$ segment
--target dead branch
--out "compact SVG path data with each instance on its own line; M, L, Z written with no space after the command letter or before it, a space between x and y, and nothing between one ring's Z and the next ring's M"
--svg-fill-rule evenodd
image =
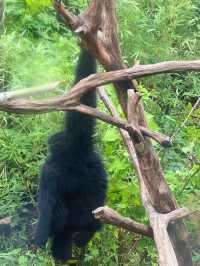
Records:
M134 139L138 139L138 142L140 142L142 137L143 140L142 134L155 140L159 143L164 147L169 147L169 137L159 133L151 131L150 129L139 126L138 129L133 125L126 122L115 116L110 116L96 109L83 105L78 105L74 107L72 107L69 109L81 112L89 115L99 119L103 121L125 130L129 132L130 136L134 137Z
M175 221L179 219L185 218L185 217L190 215L194 213L195 212L197 211L192 211L186 208L178 208L180 209L176 209L176 210L169 213L165 215L166 217L167 225L170 222Z
M174 248L170 239L170 236L167 229L168 229L168 225L170 221L174 221L178 219L182 218L190 214L191 213L188 209L184 208L176 210L166 214L162 214L158 213L152 205L151 202L147 189L142 179L140 179L141 193L142 200L149 217L151 226L153 233L156 246L158 252L159 260L159 265L168 266L178 266L179 264Z
M54 7L57 11L65 24L69 27L74 31L76 30L79 25L79 20L77 16L75 16L68 11L64 6L62 2L59 0L55 0L54 3Z
M135 128L135 132L137 132L138 133L134 135L138 138L134 137L134 141L135 143L139 143L143 141L144 140L140 130L139 128L137 114L139 101L141 97L140 95L134 92L134 90L130 89L129 89L127 93L128 95L127 113L127 118L128 122L131 126Z
M120 130L125 143L128 149L130 157L134 164L137 171L140 183L142 201L145 208L149 215L150 223L153 230L154 238L155 242L158 252L160 265L171 266L178 266L177 259L169 236L167 230L168 225L170 221L174 221L181 218L185 217L191 213L188 209L184 208L176 210L166 214L161 214L156 211L152 205L149 194L145 185L143 179L136 153L133 143L130 140L129 134L126 131ZM113 116L118 117L118 114L112 102L108 96L103 88L99 88L98 91L101 98ZM96 216L97 219L100 219L102 222L109 223L109 214L105 215L105 220L104 217L104 212L102 215L101 213L102 209L101 208L93 212L98 214L98 210L100 210L100 216ZM118 222L118 216L114 216L111 220L112 224L123 227L123 228L128 230L130 229L125 227L122 222L123 226ZM123 222L123 218L119 220ZM101 219L101 214L103 217L103 219Z
M26 113L27 112L41 111L45 112L52 111L54 105L56 110L62 110L62 106L59 106L62 104L66 106L73 105L78 101L83 94L87 92L87 91L106 84L124 79L134 78L144 76L138 68L144 68L151 70L151 67L157 69L154 74L160 73L156 65L171 65L166 72L171 72L173 68L172 66L177 65L174 67L174 71L178 71L178 69L188 70L196 70L200 71L200 60L197 61L165 62L153 65L139 66L135 66L131 68L115 71L104 73L93 74L77 83L69 92L62 96L50 100L42 101L15 101L7 101L11 99L29 95L29 96L42 91L54 89L58 84L57 82L33 88L32 87L33 91L27 92L29 91L17 91L5 93L0 94L0 110L5 111L15 112L15 109L20 109L17 111ZM149 71L149 75L153 74L153 71ZM155 135L154 138L158 138Z
M17 91L0 94L0 110L5 111L15 111L15 108L20 109L19 111L22 112L23 108L20 108L20 105L24 106L24 113L25 111L29 112L40 111L39 106L41 107L41 111L46 111L44 112L52 111L52 105L56 106L61 103L62 103L68 106L71 99L73 103L78 101L83 94L90 90L100 86L121 80L140 77L144 76L139 68L143 68L146 72L146 75L159 74L160 65L168 65L166 72L172 72L172 68L176 72L182 69L183 71L188 70L188 71L193 70L200 71L200 60L195 60L197 61L167 62L160 63L158 64L141 66L135 66L128 69L124 69L116 71L112 71L104 73L93 74L77 83L69 92L62 96L50 100L44 101L8 101L11 99L29 95L29 96L39 92L40 91L50 90L57 86L57 82L50 84L33 88L32 87L33 91L28 92L22 91L17 92ZM54 110L62 109L58 107ZM47 107L50 106L50 109Z
M120 80L128 80L136 78L158 74L164 73L168 73L182 71L200 71L200 60L195 60L197 61L174 61L164 62L156 64L146 65L134 66L131 68L124 69L120 70L103 73L94 74L82 80L74 86L74 88L68 93L72 96L82 94L89 90L90 89L104 85L112 82L116 82Z
M115 126L123 129L129 132L129 134L135 138L139 137L138 136L138 130L135 129L133 125L130 125L126 122L120 119L115 118L108 115L102 112L97 109L87 106L78 103L79 100L75 96L74 99L69 95L69 97L67 93L64 97L58 97L53 99L41 101L16 100L10 101L6 100L0 103L0 110L8 112L21 113L29 114L32 113L40 113L58 111L72 111L72 110L81 112L89 115L111 124ZM139 127L143 135L154 139L158 142L163 146L166 147L166 142L168 141L168 137L156 132L154 132L149 129L143 127ZM19 95L16 91L7 96L12 97Z
M103 87L99 87L98 90L98 92L102 100L109 111L113 117L118 118L120 118L119 117L118 113L111 100L107 94L104 88ZM131 158L132 160L133 158L133 151L134 147L130 137L127 131L124 130L120 128L120 133L128 150L129 154ZM134 163L134 160L133 161Z
M148 128L140 126L140 129L143 135L147 137L149 137L153 139L159 143L164 147L167 148L167 147L171 147L172 145L171 138L161 133L150 130Z
M114 225L132 232L135 233L145 235L143 236L153 237L153 234L152 229L148 226L137 222L132 220L132 219L125 217L122 216L112 209L106 206L102 207L100 207L94 211L93 212L94 215L96 219L97 219L104 223Z
M3 102L14 99L27 97L30 96L36 95L40 93L49 92L54 90L63 82L61 81L56 81L50 83L38 86L31 87L17 90L13 91L9 91L3 92L0 93L0 103Z

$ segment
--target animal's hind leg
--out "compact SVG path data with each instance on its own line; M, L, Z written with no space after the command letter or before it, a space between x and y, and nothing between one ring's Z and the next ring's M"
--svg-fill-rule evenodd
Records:
M89 231L83 230L77 233L76 234L74 237L73 241L77 247L82 247L86 246L88 242L92 239L95 233L95 231Z
M39 220L37 226L35 237L35 244L37 247L41 247L45 245L50 234L50 230L52 221L52 211L56 203L56 198L52 191L49 190L51 189L47 189L41 188L40 194L40 198L39 207L40 213Z
M52 246L52 253L53 257L57 260L65 261L71 258L72 252L72 238L73 232L69 231L70 230L66 230L54 236Z

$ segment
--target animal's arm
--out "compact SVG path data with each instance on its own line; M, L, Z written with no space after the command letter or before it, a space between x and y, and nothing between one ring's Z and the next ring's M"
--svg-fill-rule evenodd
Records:
M39 200L39 219L36 232L35 239L35 244L40 247L46 244L47 241L50 234L51 225L53 218L53 211L56 205L57 199L57 180L56 176L52 176L52 175L51 171L43 169L40 187Z

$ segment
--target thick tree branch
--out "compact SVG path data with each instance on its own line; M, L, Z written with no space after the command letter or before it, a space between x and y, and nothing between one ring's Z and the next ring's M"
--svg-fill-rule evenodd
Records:
M141 126L140 125L140 129L144 136L149 137L153 139L159 143L164 147L167 148L167 147L171 147L172 145L170 137L167 136L161 133L150 130L148 128Z
M186 208L178 209L172 212L165 214L161 214L157 212L152 205L149 194L143 180L143 177L141 172L139 163L135 149L133 144L130 140L129 134L121 129L120 131L127 147L131 158L135 166L139 178L141 191L141 195L143 203L147 212L148 212L150 221L154 236L156 246L158 251L159 257L159 261L160 265L171 266L178 266L177 259L169 236L167 231L168 223L175 220L182 218L192 213ZM101 98L113 116L118 117L118 114L112 102L108 96L103 88L99 88L98 91ZM100 208L93 212L99 214L99 210L101 215L95 217L105 223L109 223L109 214L105 215L104 219L104 211L102 214L102 209ZM119 218L114 216L111 220L112 224L115 225L120 226L126 229L131 231L130 228L127 228L117 223Z
M129 132L130 135L136 138L138 133L138 132L133 125L129 125L126 121L112 117L102 112L97 109L92 108L88 106L82 105L78 103L80 96L78 95L73 99L70 95L66 94L65 96L43 101L14 100L10 101L4 99L0 104L0 110L9 112L20 113L38 113L58 111L70 111L72 110L81 112L89 115L111 124L115 126L123 129ZM165 144L168 139L167 136L162 135L162 142L160 136L159 138L160 133L157 133L143 127L141 127L141 132L146 136L151 137L160 143L161 145L166 146ZM10 93L2 93L2 98L15 98L21 95L25 96L24 90L14 91ZM25 94L30 96L30 91ZM34 90L33 93L37 93Z
M128 80L136 78L158 74L164 73L168 73L180 71L200 71L200 60L195 60L197 61L172 61L159 63L155 64L147 65L134 66L131 68L108 72L104 73L100 73L91 75L87 78L82 80L74 86L74 87L70 92L71 95L75 95L77 93L84 93L89 89L93 87L98 87L109 83L127 79Z
M96 219L98 219L102 222L108 224L114 225L135 233L145 235L143 236L153 237L153 233L151 228L150 227L132 220L132 219L125 217L122 216L115 211L110 208L106 206L98 208L94 211L93 212L94 215Z
M58 12L60 17L61 17L64 23L74 31L75 31L80 24L80 21L78 17L73 15L69 10L65 8L64 4L59 0L55 0L54 3L54 7L57 11Z
M128 95L127 112L127 119L130 125L136 129L135 131L137 132L137 138L133 136L135 144L136 143L139 143L143 141L144 139L139 128L138 121L138 113L137 115L138 109L138 105L140 98L141 98L139 94L135 93L133 89L129 89L127 93Z
M178 209L177 209L165 215L166 216L167 224L169 224L169 222L175 221L179 219L185 218L185 217L190 215L194 213L195 212L197 211L192 211L186 208L180 208Z
M108 72L104 73L93 74L77 83L71 90L62 97L62 101L68 100L72 98L80 99L81 96L89 90L103 85L121 80L133 78L142 77L145 75L149 75L162 73L160 69L163 71L170 73L170 72L184 71L188 70L189 71L193 70L200 71L200 59L195 61L185 61L175 62L177 61L165 62L151 65L137 66L133 66L132 68L113 71ZM7 98L1 97L0 100L0 110L6 103ZM37 101L37 104L42 106L46 105L46 101ZM30 102L31 109L34 102L35 101L26 101L27 109ZM43 86L50 86L50 88L58 85L57 82L47 85ZM12 99L13 97L12 92L8 92ZM27 91L27 95L34 94L34 91L29 94ZM57 98L51 101L57 101ZM17 105L18 101L15 101L16 106ZM41 89L35 88L36 91ZM45 88L41 88L42 91ZM15 92L15 93L17 97L17 92ZM19 101L19 103L23 103ZM58 98L61 99L61 97Z

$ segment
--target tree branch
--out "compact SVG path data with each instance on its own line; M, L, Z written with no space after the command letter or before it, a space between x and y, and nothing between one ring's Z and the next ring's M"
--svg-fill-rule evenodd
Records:
M18 98L22 98L35 95L40 93L49 92L54 90L63 82L61 81L56 81L50 83L38 86L31 87L17 90L13 91L9 91L3 92L0 93L0 103L3 102L14 99Z
M119 130L123 138L129 152L130 157L134 164L139 177L141 192L141 196L143 204L145 208L149 215L150 223L153 230L154 238L155 242L158 252L160 265L171 266L178 266L177 258L168 234L167 230L168 224L170 221L182 218L190 214L189 210L185 208L179 209L166 214L159 214L152 205L148 191L144 182L136 152L133 144L128 133L123 130ZM110 112L113 116L118 117L118 114L112 102L102 87L98 89L99 95L107 107ZM107 223L110 221L108 220L106 215L106 219L100 220ZM114 217L113 219L115 222L111 224L119 226ZM99 220L102 216L94 216ZM125 228L124 225L120 227L127 229L131 228ZM98 214L98 208L97 211Z
M195 60L197 61L172 61L159 63L155 64L147 65L134 66L130 68L113 71L108 72L104 73L93 74L86 78L81 80L80 82L75 85L73 89L69 92L71 95L75 95L76 93L81 94L92 88L101 86L109 83L116 82L120 80L127 80L158 74L165 73L169 73L181 71L200 71L200 60Z
M106 206L102 207L100 207L94 211L93 212L94 215L96 219L97 219L104 223L114 225L132 232L135 233L145 235L143 236L153 237L153 233L151 228L150 227L132 220L132 219L125 217L122 216L115 211L110 208Z
M65 8L64 3L63 5L62 1L58 0L54 0L54 7L59 14L59 15L63 21L66 25L66 26L70 27L74 32L80 24L80 19L76 16L72 14L69 10Z
M50 100L49 104L51 105L50 101L51 102L55 101L56 103L59 98L64 104L64 101L67 101L73 98L74 99L79 100L82 95L88 91L95 88L103 85L121 80L133 78L142 77L146 75L150 75L163 73L162 71L169 72L167 73L173 72L191 70L200 71L200 59L195 61L185 61L175 62L177 61L165 62L151 65L137 66L133 66L132 68L113 71L108 72L104 73L93 74L77 83L70 91L61 97ZM36 104L44 107L43 105L47 106L48 101L26 101L26 110L29 104L32 111L33 106L32 105ZM4 98L0 98L0 110L4 111L3 107L8 103ZM12 102L16 105L23 104L23 102L19 101L20 102L14 101ZM9 108L12 108L12 105L7 104ZM44 111L48 111L48 107L47 109ZM50 110L51 112L51 107Z

